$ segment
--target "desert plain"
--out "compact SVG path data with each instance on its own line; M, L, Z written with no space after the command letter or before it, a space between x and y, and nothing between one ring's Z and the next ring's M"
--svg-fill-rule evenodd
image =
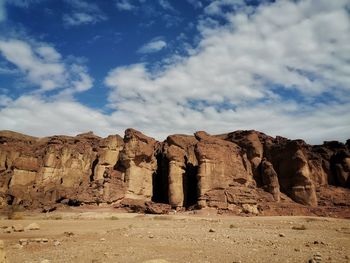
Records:
M350 220L344 219L321 217L291 216L238 216L218 215L215 210L208 209L164 215L151 215L132 213L121 213L109 208L101 208L92 210L81 208L73 208L66 210L62 210L46 213L25 212L16 214L15 219L9 220L4 217L0 221L1 232L0 239L4 241L4 249L8 262L107 262L170 262L174 263L189 262L303 262L350 262ZM8 228L23 227L25 231L5 233ZM27 230L28 226L33 223L39 227L35 230Z

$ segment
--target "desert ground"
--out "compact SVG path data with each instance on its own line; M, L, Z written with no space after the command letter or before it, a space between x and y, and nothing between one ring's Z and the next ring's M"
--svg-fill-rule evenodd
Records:
M4 241L5 251L9 262L141 262L231 262L350 262L350 220L344 219L313 217L256 217L242 217L218 215L209 210L188 213L165 215L150 215L126 213L118 213L108 209L103 209L87 211L77 209L70 211L57 211L50 213L29 213L16 214L16 219L9 220L5 217L0 220L1 233L0 239ZM13 226L25 228L32 223L39 225L39 230L26 230L19 232L4 233Z

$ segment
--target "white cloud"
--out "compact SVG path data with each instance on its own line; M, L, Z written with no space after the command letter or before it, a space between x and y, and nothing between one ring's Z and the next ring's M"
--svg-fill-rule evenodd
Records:
M167 44L164 40L157 38L156 38L145 44L141 47L139 48L138 52L141 53L145 54L150 53L154 53L159 51L163 49L167 46Z
M70 5L73 10L70 13L64 14L62 18L65 26L75 26L91 24L95 24L101 21L107 20L106 16L100 9L96 4L83 1L79 0L66 0L66 3Z
M246 7L245 1L243 0L214 0L204 9L205 13L211 15L221 15L224 13L223 8L226 7L230 7L235 9L239 8Z
M75 63L70 64L63 61L61 56L53 47L46 44L30 43L21 40L13 39L9 39L7 40L0 40L0 54L2 54L6 60L13 64L25 75L29 82L39 87L39 92L43 92L58 89L67 89L71 92L78 92L86 90L92 87L92 80L83 67L75 64Z
M91 130L93 130L104 136L115 133L117 131L112 128L108 121L107 117L97 111L88 108L73 100L63 100L59 99L54 101L46 99L40 96L28 95L24 95L13 101L6 100L6 108L0 108L0 124L1 129L7 129L26 133L37 136L44 136L58 134L74 135ZM122 130L116 130L119 132Z
M13 100L9 97L5 95L0 95L0 107L5 107L9 105L12 101Z
M86 68L80 65L74 64L70 67L70 71L73 77L74 76L75 76L75 80L74 78L71 82L74 92L80 92L85 91L89 89L93 86L93 81L88 74Z
M83 13L81 12L76 12L78 13L66 14L63 17L63 21L66 26L75 26L87 24L94 24L102 20L106 20L104 16L98 16L94 14Z
M118 9L122 11L130 11L135 9L136 7L137 6L133 5L131 0L116 0L115 2L117 9Z
M53 48L50 46L41 46L37 48L36 51L42 58L43 59L48 61L55 62L61 59L61 55Z
M163 71L152 74L146 69L146 65L140 64L115 69L110 72L105 82L111 89L109 99L112 106L118 109L113 115L115 119L124 120L126 126L140 128L154 135L161 135L174 132L192 132L199 129L204 129L214 133L240 129L258 129L274 135L279 134L293 138L303 137L313 142L319 142L323 139L338 139L345 140L350 130L350 118L347 113L350 109L349 91L350 87L350 22L345 6L347 1L320 1L307 0L298 2L282 1L263 6L248 15L245 8L234 13L221 13L227 20L227 24L222 26L215 25L215 31L211 26L205 25L200 28L203 38L194 54L178 63L167 66ZM221 3L237 5L238 1L220 1Z
M52 61L49 59L47 59L40 54L40 57L33 51L30 45L25 42L11 39L7 41L0 41L0 50L6 59L17 66L28 78L32 83L40 86L42 90L51 90L62 86L65 81L64 72L65 71L64 66L56 61Z

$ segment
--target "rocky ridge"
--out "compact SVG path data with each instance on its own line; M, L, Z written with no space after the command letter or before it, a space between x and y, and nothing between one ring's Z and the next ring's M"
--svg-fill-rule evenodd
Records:
M256 131L240 131L219 135L210 135L202 131L192 135L170 135L163 143L132 129L127 129L123 138L118 135L112 135L102 139L91 132L74 136L57 136L37 138L9 131L0 131L0 207L4 209L19 207L30 209L40 208L47 212L60 206L78 206L86 204L96 205L104 204L136 211L144 211L152 213L165 213L171 209L184 210L215 208L222 213L276 215L318 215L350 217L350 139L344 144L336 141L326 142L321 145L309 145L301 140L291 140L281 137L274 138Z

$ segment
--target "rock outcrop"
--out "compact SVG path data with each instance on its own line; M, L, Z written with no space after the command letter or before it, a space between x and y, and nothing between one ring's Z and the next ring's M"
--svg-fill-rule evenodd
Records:
M350 140L344 144L339 142L326 142L322 145L311 146L300 140L291 140L281 137L274 138L255 131L239 131L218 135L210 135L204 132L197 132L193 135L171 135L163 142L159 142L133 129L127 129L123 138L118 135L111 135L106 138L100 138L91 132L74 136L55 136L43 138L37 138L8 131L0 131L0 207L5 208L23 207L28 209L41 208L48 212L58 206L78 206L84 204L108 204L118 207L126 207L133 211L143 211L158 213L169 211L170 207L180 210L213 207L222 212L250 214L306 214L350 216Z

